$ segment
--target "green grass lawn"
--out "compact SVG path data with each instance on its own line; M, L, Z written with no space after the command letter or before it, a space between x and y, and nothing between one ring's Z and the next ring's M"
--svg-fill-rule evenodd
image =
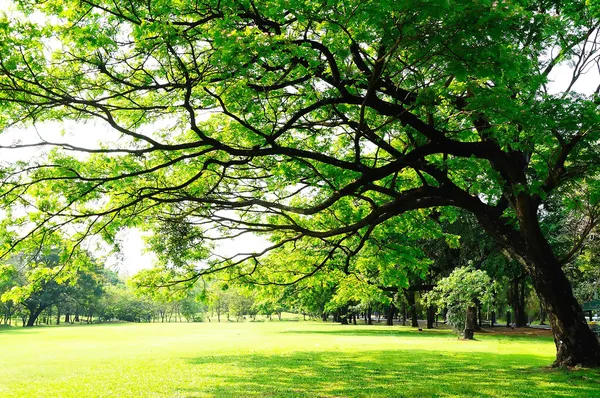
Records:
M129 324L122 324L0 329L0 397L199 397L212 396L235 397L245 396L328 397L363 396L392 397L408 396L525 397L600 397L600 371L585 370L567 371L546 368L554 358L554 344L549 337L513 337L478 334L475 341L463 341L447 330L427 330L420 332L407 327L353 326L307 322L272 322L259 323Z

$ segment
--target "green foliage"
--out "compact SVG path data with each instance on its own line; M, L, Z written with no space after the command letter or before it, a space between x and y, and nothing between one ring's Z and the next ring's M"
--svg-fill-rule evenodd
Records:
M485 308L493 303L494 284L485 271L480 270L476 270L470 267L464 267L456 269L447 277L440 280L432 291L428 292L424 295L423 299L427 305L433 305L437 307L439 314L443 309L447 309L447 322L457 330L462 331L465 327L467 308L481 306Z
M75 141L36 144L56 148L40 159L1 166L0 203L17 228L6 228L0 240L4 252L18 252L28 239L43 247L48 233L70 224L75 243L97 234L116 247L115 237L123 228L134 227L153 232L147 243L157 254L161 270L144 273L138 285L157 286L221 272L223 280L286 286L325 274L323 285L336 289L328 303L382 301L374 286L400 291L415 281L431 278L432 262L422 244L443 239L449 248L458 249L462 232L450 233L439 225L456 221L458 210L470 212L500 248L523 263L538 285L551 281L558 289L538 289L550 309L566 304L550 318L564 325L553 330L569 330L581 316L561 269L580 251L578 240L569 248L551 236L556 224L551 216L577 210L585 195L597 200L600 187L600 117L597 94L576 93L573 85L597 60L598 5L596 1L375 1L199 0L127 2L103 0L82 3L78 0L21 1L17 12L0 20L0 131L58 124L82 134L94 124L111 132L83 147ZM224 254L214 251L214 241L257 233L272 244L266 251ZM557 89L551 87L553 72L566 65L572 69L573 84ZM589 186L589 193L578 191L567 201L568 192L581 185ZM576 332L584 339L587 329L579 327ZM50 271L38 269L40 280Z

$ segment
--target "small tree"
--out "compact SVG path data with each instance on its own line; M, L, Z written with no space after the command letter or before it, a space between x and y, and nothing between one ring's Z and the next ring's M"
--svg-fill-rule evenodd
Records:
M438 308L438 313L445 308L447 310L447 322L457 330L463 330L464 339L472 339L474 335L474 330L477 306L487 306L492 304L493 296L493 283L487 273L481 270L475 270L469 266L456 269L447 277L439 281L436 287L431 291L424 295L424 300L427 305L434 305Z

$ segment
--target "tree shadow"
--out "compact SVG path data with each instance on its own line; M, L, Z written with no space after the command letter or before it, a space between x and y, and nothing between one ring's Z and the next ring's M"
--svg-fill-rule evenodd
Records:
M11 325L1 325L0 328L0 334L34 334L41 333L39 329L35 327L9 326Z
M392 326L383 325L371 326L362 325L342 326L335 324L329 324L332 326L331 330L316 329L312 330L300 329L292 329L281 331L281 333L296 334L312 334L316 335L320 334L346 336L365 336L384 337L388 336L405 337L434 338L445 338L453 336L459 338L457 332L448 328L441 329L437 328L419 330L415 328ZM494 329L490 328L475 332L475 341L484 336L493 336L494 339L505 341L512 341L519 339L537 341L551 341L553 336L549 335L527 334L528 333L510 335L498 334L494 333Z
M266 355L262 354L223 356L209 356L190 360L204 376L216 369L226 369L225 374L214 373L203 388L188 388L178 390L185 397L212 395L221 396L313 396L326 397L355 396L389 397L420 396L456 396L499 397L508 396L531 397L587 397L600 396L600 370L565 371L543 368L548 359L531 355L500 355L485 353L451 353L439 351L365 351L359 349L356 354L333 352L297 352L285 355Z

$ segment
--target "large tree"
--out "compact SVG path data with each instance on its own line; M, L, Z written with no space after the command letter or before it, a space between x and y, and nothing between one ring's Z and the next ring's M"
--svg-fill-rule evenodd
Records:
M22 1L23 13L0 23L0 128L73 120L67 127L78 137L94 126L114 131L94 146L94 138L35 143L57 147L45 161L3 168L2 198L13 207L27 207L37 226L25 235L31 238L69 223L81 224L74 239L98 232L109 238L122 226L145 225L167 235L190 238L185 250L191 259L200 255L207 240L247 233L273 233L273 247L291 246L305 239L303 247L318 246L311 273L326 269L329 260L355 256L379 227L411 219L411 212L452 218L456 207L472 213L485 231L529 272L536 290L548 311L557 347L556 365L600 365L600 345L589 329L561 266L584 240L576 239L565 257L551 248L543 226L547 213L564 211L563 193L584 182L591 185L598 172L600 124L596 95L576 95L577 79L598 68L598 1L584 0L385 1L187 0L172 1L88 0ZM247 257L259 268L259 253L225 258L209 257L201 268L180 263L190 277L238 266ZM571 65L572 80L559 90L548 81L555 68ZM20 242L19 238L5 241L10 248ZM561 206L545 207L550 197ZM70 151L89 153L87 157L69 155Z

